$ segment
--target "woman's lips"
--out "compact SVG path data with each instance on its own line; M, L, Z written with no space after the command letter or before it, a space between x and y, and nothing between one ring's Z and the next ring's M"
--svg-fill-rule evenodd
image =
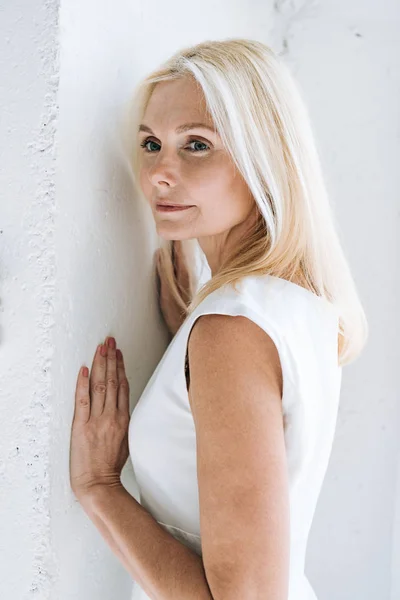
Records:
M186 210L193 207L194 206L189 205L181 206L165 205L157 204L156 206L156 210L162 212L172 212Z

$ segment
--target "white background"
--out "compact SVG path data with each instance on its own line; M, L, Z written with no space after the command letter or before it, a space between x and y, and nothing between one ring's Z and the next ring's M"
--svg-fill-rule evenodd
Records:
M89 600L130 599L132 580L74 498L69 486L69 443L76 377L81 364L91 365L95 346L108 334L115 336L125 355L130 380L132 409L164 350L168 338L157 307L152 259L157 240L150 211L133 198L129 175L118 144L117 125L122 108L138 80L179 48L207 39L245 36L266 42L284 56L298 80L310 112L330 195L340 226L340 235L371 325L368 347L354 364L344 369L340 412L332 456L311 531L306 572L320 600L395 600L400 598L400 550L399 369L399 115L399 5L396 1L348 0L295 1L221 0L155 2L84 0L31 0L0 3L0 242L1 246L0 337L0 597L5 600ZM137 490L129 464L124 472L125 484L135 496Z

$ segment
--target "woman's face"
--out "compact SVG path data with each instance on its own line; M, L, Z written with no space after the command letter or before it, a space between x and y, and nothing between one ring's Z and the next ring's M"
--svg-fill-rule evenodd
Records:
M178 80L161 82L156 85L148 104L138 135L140 143L146 147L139 147L141 159L140 185L153 213L158 234L165 239L184 239L197 238L204 251L214 264L227 240L242 234L254 216L256 205L247 185L228 154L223 148L219 135L215 132L212 120L206 108L204 96L201 87L190 76ZM156 205L158 201L191 206L185 210L170 212L160 212ZM196 125L184 131L179 131L180 127L189 123L201 123L205 126Z

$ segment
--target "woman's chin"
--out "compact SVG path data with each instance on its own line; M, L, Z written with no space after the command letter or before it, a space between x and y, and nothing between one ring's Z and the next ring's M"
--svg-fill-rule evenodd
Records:
M165 240L173 240L177 241L184 240L193 239L197 236L191 235L186 231L185 233L184 228L177 228L165 227L159 225L158 224L156 228L158 236Z

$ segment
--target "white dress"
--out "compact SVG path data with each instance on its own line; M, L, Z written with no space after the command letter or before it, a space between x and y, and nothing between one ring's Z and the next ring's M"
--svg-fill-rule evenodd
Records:
M316 596L304 572L307 542L316 506L330 457L337 419L342 369L338 364L338 312L331 303L296 284L271 275L245 276L238 284L237 291L230 285L218 289L205 298L186 319L167 348L132 413L129 428L129 444L130 454L140 494L140 502L164 528L175 537L201 555L198 487L196 465L196 434L187 391L185 375L185 363L188 335L197 317L203 314L214 313L245 316L263 328L273 340L279 352L283 376L283 408L290 500L290 551L289 600L316 600ZM132 600L148 600L150 596L134 581Z

